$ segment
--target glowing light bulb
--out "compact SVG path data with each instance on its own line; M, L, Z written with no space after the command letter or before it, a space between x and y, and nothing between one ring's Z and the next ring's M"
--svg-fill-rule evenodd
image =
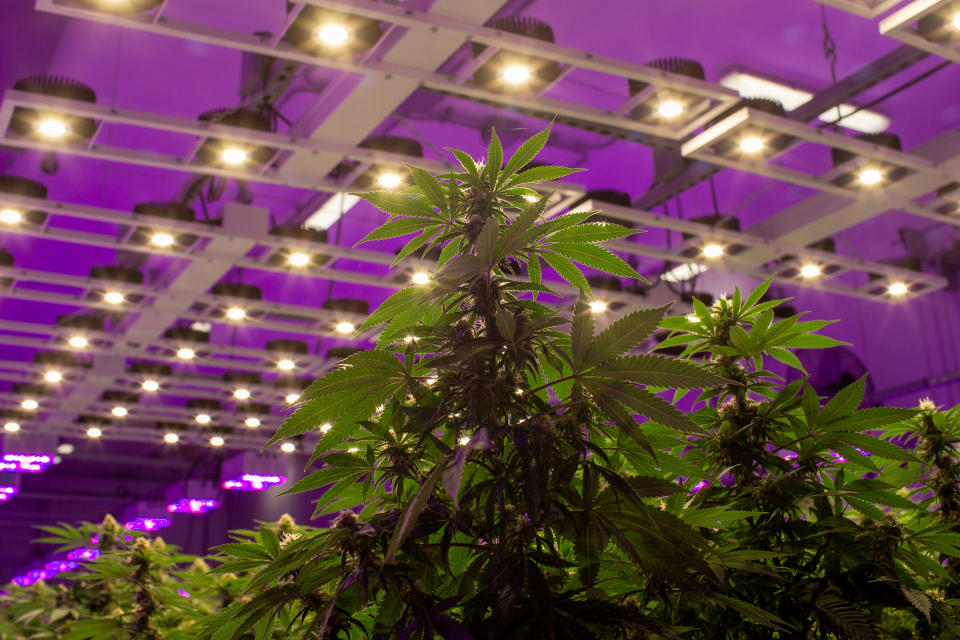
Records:
M426 272L421 271L413 274L412 279L413 284L423 285L429 283L430 279L430 275Z
M189 360L194 358L196 354L193 349L184 347L177 350L176 355L179 358L185 360Z
M700 320L699 316L695 314L691 314L686 316L686 320L689 322L699 324Z
M237 307L233 307L226 310L226 315L229 319L234 320L241 320L245 318L247 314L244 309Z
M300 396L300 394L294 393L289 393L285 398L286 403L291 404L295 403L299 400Z
M743 139L740 143L740 147L743 152L750 154L759 152L764 148L765 144L763 140L756 136L750 136Z
M102 437L102 430L97 427L89 427L86 431L87 437L95 439Z
M125 297L123 293L114 291L109 291L104 296L104 301L110 304L118 305L123 303L125 301Z
M245 400L251 397L251 392L247 389L243 388L239 388L233 391L233 397L239 400Z
M24 399L21 403L21 408L29 411L33 411L39 408L39 403L34 399Z
M54 370L45 372L44 377L46 382L55 384L60 382L64 378L61 372Z
M660 104L658 108L658 113L665 118L674 118L680 115L684 109L682 104L673 100L669 100Z
M211 423L212 419L210 415L205 413L200 413L195 416L195 421L199 424L205 425Z
M157 381L153 380L145 380L141 386L144 391L150 392L154 392L159 391L160 385Z
M259 418L253 417L247 417L244 424L249 428L256 428L260 426L261 422Z
M379 176L378 180L378 184L383 187L388 189L395 188L401 184L402 180L398 174L392 172L388 172Z
M277 362L277 367L282 370L287 371L292 370L296 365L292 360L288 359L282 359Z
M723 247L717 244L708 244L703 249L703 255L708 258L717 258L723 255L724 252Z
M800 271L801 276L805 278L813 278L818 277L821 273L820 267L814 264L807 264L802 267Z
M329 432L332 427L332 425L328 423L323 423L319 428L319 430L323 433L325 433Z
M82 349L86 348L89 344L88 340L82 336L73 336L68 339L68 344L72 347L78 349Z
M178 434L173 432L167 432L163 437L164 441L169 444L174 444L178 442L180 438Z
M233 148L228 148L222 151L220 158L226 164L236 166L244 163L247 159L247 153L242 149L231 147Z
M338 333L345 334L350 334L355 330L355 326L350 322L346 321L342 321L337 324L335 328Z
M603 301L594 300L590 302L590 308L591 312L596 313L601 313L607 310L607 304Z
M288 263L296 267L302 267L308 265L311 261L310 257L306 254L302 253L291 253L288 258Z
M287 453L292 453L296 451L296 445L290 442L283 442L280 448L282 452Z
M0 209L0 223L11 225L18 224L22 219L22 214L17 210L9 208Z
M874 185L882 181L884 175L877 169L866 169L859 174L859 179L862 184L868 186Z
M67 125L61 120L53 118L49 118L40 122L36 129L41 135L50 138L59 138L65 136L68 130Z
M11 421L4 424L4 430L11 433L18 432L21 427L19 423Z
M313 34L314 38L330 46L338 46L343 44L349 39L350 35L346 28L341 25L335 24L327 24L315 30Z
M529 80L531 76L530 70L526 66L520 65L512 65L503 70L502 77L507 83L515 85L523 84Z
M220 436L214 436L209 439L209 444L214 447L220 447L224 446L225 442L224 438Z
M111 413L114 416L120 418L126 417L128 415L128 411L125 407L121 406L116 406L112 408Z
M908 287L905 283L901 282L891 283L888 287L888 293L893 296L900 296L906 294L908 291Z
M175 238L171 234L163 232L155 233L151 238L151 243L156 246L164 248L172 246L175 242Z

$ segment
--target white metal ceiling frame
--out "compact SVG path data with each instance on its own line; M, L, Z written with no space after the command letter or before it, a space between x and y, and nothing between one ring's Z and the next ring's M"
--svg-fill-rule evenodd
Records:
M665 251L665 260L696 264L713 269L720 267L724 270L764 279L772 277L776 281L829 292L868 299L890 301L887 295L870 293L871 286L853 287L829 280L847 272L861 272L868 282L872 274L881 275L891 281L923 286L895 299L904 300L947 287L948 283L945 278L877 262L870 262L736 231L721 229L694 222L597 201L587 201L581 206L596 209L605 215L645 225L695 235L703 240L776 251L781 256L792 255L798 260L806 260L821 267L836 266L838 270L817 278L804 279L783 274L796 268L795 263L781 264L771 268L739 261L736 256L726 256L722 259L709 259L702 256L691 258L676 252ZM626 253L634 252L639 244L622 240L610 244L611 248Z
M904 0L815 0L816 2L833 7L867 18L874 18L887 11Z
M680 140L739 101L739 94L709 82L589 53L427 12L368 2L336 2L328 0L310 0L306 3L411 27L428 25L433 32L457 33L466 42L480 42L491 47L504 48L588 70L634 80L714 101L715 105L705 112L695 113L690 121L665 121L663 125L651 126L615 112L533 94L518 94L489 91L464 83L454 74L443 74L433 70L369 60L359 63L346 58L327 58L305 54L282 42L270 47L270 39L164 18L155 23L146 15L116 15L79 7L55 0L37 0L37 10L208 43L294 61L370 75L405 77L417 81L422 87L498 104L544 110L594 125L610 126L667 140Z
M854 200L886 203L888 209L898 209L914 215L960 227L960 217L952 218L908 199L894 196L881 186L859 188L837 185L827 178L772 164L768 158L758 153L756 157L739 154L735 156L721 155L710 150L711 145L732 138L741 131L775 132L804 140L809 143L842 149L858 156L862 161L883 163L887 167L900 167L935 177L945 185L960 177L960 171L948 168L915 155L876 145L822 129L818 130L791 120L745 107L683 144L680 150L684 156L814 189L826 193L843 196Z
M925 37L916 29L912 27L913 23L935 12L951 6L956 8L956 15L960 16L960 4L955 0L916 0L882 20L879 25L879 30L881 34L894 38L904 43L933 54L955 63L960 63L960 28L957 31L955 40L950 44L935 42Z

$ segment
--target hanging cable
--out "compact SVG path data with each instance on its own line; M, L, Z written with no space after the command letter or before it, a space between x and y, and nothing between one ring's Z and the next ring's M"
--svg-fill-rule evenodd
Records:
M836 47L836 43L829 29L826 13L825 5L821 4L820 6L822 23L823 39L822 47L824 56L829 63L832 85L834 87L837 83L837 77L836 68L838 57ZM837 118L835 122L838 122L842 117L840 105L836 105L837 113Z

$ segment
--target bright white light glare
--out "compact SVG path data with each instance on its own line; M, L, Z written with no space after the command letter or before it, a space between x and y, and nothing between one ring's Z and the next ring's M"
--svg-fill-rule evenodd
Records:
M221 159L225 164L237 166L247 161L247 154L244 150L237 148L228 148L221 152Z
M781 103L786 111L791 111L808 102L813 97L813 93L791 87L787 85L741 72L734 72L721 79L720 84L725 87L737 91L742 97L763 98L771 99ZM849 129L864 133L878 133L888 129L891 120L882 114L867 110L862 110L850 115L857 108L851 105L845 104L839 107L841 116L847 116L840 120L839 125ZM819 120L833 123L837 118L837 108L834 107L819 115Z
M256 428L260 426L261 422L259 418L253 417L248 417L245 421L245 426L252 428Z
M954 16L954 17L952 21L953 27L959 30L960 30L960 13L959 13Z
M114 416L120 418L128 416L128 411L125 407L121 406L116 406L112 408L111 413Z
M330 46L338 46L343 44L349 39L350 35L346 28L341 25L335 24L327 24L315 30L313 36L315 38Z
M335 328L338 333L344 334L348 334L352 333L356 329L353 323L346 321L342 321L337 324Z
M900 296L906 294L908 290L908 286L902 282L891 283L888 287L888 293L893 296Z
M195 421L199 424L205 425L210 423L212 419L210 415L205 413L200 413L195 416Z
M53 118L49 118L40 122L36 130L42 135L49 138L57 138L62 137L66 134L68 129L66 124L61 120Z
M303 227L309 229L326 230L339 220L342 216L355 206L360 201L360 197L352 194L344 193L338 193L329 198L304 222Z
M185 360L189 360L194 358L196 354L194 350L190 348L185 348L177 349L176 356L179 358Z
M430 275L426 272L415 272L412 277L413 284L424 285L430 282Z
M459 443L462 447L463 446L467 445L470 441L470 437L466 435L459 437Z
M859 174L859 180L863 185L870 186L877 184L883 180L883 174L877 169L866 169Z
M765 147L764 142L760 137L754 136L750 136L743 139L740 144L741 150L745 153L752 154L760 151Z
M54 370L45 372L44 377L46 382L55 384L60 382L64 378L61 372Z
M686 281L691 279L707 271L707 267L694 263L682 263L664 273L662 277L666 282L675 283Z
M724 251L723 247L717 244L708 244L703 249L703 255L708 258L717 258L723 255Z
M328 423L323 423L319 428L319 429L322 433L326 433L330 431L332 427L332 425Z
M174 237L170 233L160 232L155 234L151 238L151 243L159 247L169 247L173 245L175 241Z
M102 430L97 427L89 427L86 431L87 437L95 439L102 437Z
M176 444L179 440L179 435L172 432L167 432L163 437L164 441L169 444Z
M438 378L434 377L430 377L425 380L425 382L428 386L432 386L434 384L438 381Z
M409 344L417 340L417 337L413 335L407 335L409 336L405 336L404 341L405 343Z
M220 447L224 446L225 442L224 438L220 436L212 436L209 441L210 445L214 447Z
M800 271L801 276L805 278L814 278L820 275L821 271L820 267L814 264L807 264L802 267Z
M296 445L290 442L283 442L280 447L281 451L285 453L292 453L296 451Z
M517 85L527 82L531 76L530 70L526 67L522 65L513 65L506 68L502 73L502 77L507 83Z
M359 448L357 447L351 447L347 449L348 454L349 453L355 453L359 452Z
M700 322L700 317L695 314L691 314L686 316L686 320L689 322L697 324L701 323Z
M73 336L68 339L68 344L72 347L78 349L83 349L87 347L89 343L85 337L81 336Z
M594 300L596 301L591 301L589 305L591 312L596 313L601 313L607 310L607 305L605 301Z
M538 201L539 201L540 197L536 196L529 194L528 194L523 196L524 200L530 203L534 203Z
M245 400L251 397L251 392L247 389L243 388L239 388L233 391L233 397L239 400Z
M658 113L663 117L668 119L677 117L682 113L684 109L682 104L673 100L669 100L660 104L658 108Z
M160 385L157 381L153 380L145 380L141 385L143 390L149 392L154 392L159 391Z
M104 296L104 301L110 304L118 305L123 303L125 301L125 297L123 293L114 291L110 291L112 292L107 292Z
M288 263L296 267L301 267L305 266L310 263L310 258L307 254L301 253L291 253L288 258Z
M231 307L226 312L227 317L232 320L241 320L246 317L246 313L244 309L237 307Z
M288 371L293 369L296 365L292 360L288 359L283 359L277 362L277 367L282 370Z
M394 188L400 185L402 181L401 177L397 174L392 172L388 172L379 176L378 180L378 184L383 187L389 189Z
M17 210L9 208L0 209L0 223L11 225L18 224L22 219L22 214Z
M62 443L57 446L56 451L59 454L65 455L69 455L73 453L75 449L74 445L70 443Z
M21 408L26 410L31 411L38 409L39 403L34 399L26 399L21 402Z
M300 394L296 393L289 393L285 398L286 403L291 404L295 403L300 399Z
M21 427L18 422L11 421L4 424L4 431L12 433L19 431Z

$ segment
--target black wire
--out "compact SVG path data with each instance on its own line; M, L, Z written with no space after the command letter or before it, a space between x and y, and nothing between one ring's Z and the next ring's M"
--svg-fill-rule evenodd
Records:
M820 5L822 24L823 38L823 53L830 66L832 86L837 85L837 80L836 67L838 58L836 50L836 43L829 29L827 21L825 5ZM842 115L839 103L837 106L837 118L836 123L842 118Z

